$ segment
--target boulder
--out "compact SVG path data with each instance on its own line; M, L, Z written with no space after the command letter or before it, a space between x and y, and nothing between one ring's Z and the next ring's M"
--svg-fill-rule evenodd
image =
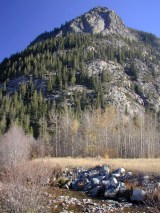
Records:
M132 196L130 197L131 201L142 201L146 198L145 197L146 192L144 190L140 189L134 189L133 192Z
M125 173L125 169L124 168L120 168L118 169L111 173L113 174L110 174L114 177L120 177Z
M101 174L107 176L105 175L109 175L110 171L109 167L105 165L104 164L101 168Z
M119 190L119 186L117 187L112 187L111 185L111 187L105 190L104 197L106 198L110 198L114 199L116 196Z
M106 176L97 176L96 178L100 181L105 180L106 180Z
M113 177L117 177L116 178L121 176L121 174L118 169L114 171L111 173L112 178Z
M83 188L84 193L85 192L89 192L87 191L91 190L91 186L90 182L86 184L85 184Z
M83 171L85 172L81 172L79 175L79 178L87 178L89 175L87 171Z
M106 189L110 188L110 180L104 180L103 179L102 184Z
M89 183L89 180L86 178L79 178L81 179L77 179L77 180L72 182L72 188L76 190L83 190L85 186Z
M118 183L117 179L114 177L113 176L110 180L110 184L111 186L116 187Z
M125 169L123 168L119 168L118 171L120 174L124 174L125 173Z
M90 190L89 192L90 196L94 197L98 195L98 192L99 194L102 189L102 187L100 186L96 186L96 187Z
M100 180L97 178L92 178L91 181L91 186L94 187L95 187L100 184Z
M122 182L117 183L119 184L119 191L122 192L126 190L126 187L124 183Z
M121 175L119 174L121 173L115 172L110 175L113 177L119 178Z
M100 176L100 167L96 167L93 169L88 170L88 178L93 178L99 176Z
M133 173L131 172L126 172L128 173L124 174L123 175L121 178L122 181L130 179L133 177Z

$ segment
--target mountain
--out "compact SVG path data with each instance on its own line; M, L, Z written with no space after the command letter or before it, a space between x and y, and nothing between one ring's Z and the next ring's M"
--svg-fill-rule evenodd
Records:
M160 39L152 34L132 29L125 26L121 19L117 16L115 12L107 8L97 7L67 23L59 28L50 32L46 32L38 36L25 50L6 59L0 65L0 89L0 101L1 105L0 114L0 119L2 124L8 125L17 118L23 126L27 128L31 125L36 133L39 124L39 120L44 116L46 117L53 106L58 110L62 110L67 106L71 107L77 115L83 110L94 108L101 108L104 110L109 104L119 108L121 112L129 116L134 117L140 113L145 111L159 113L160 107Z
M81 16L67 23L59 29L57 29L51 33L46 34L46 38L50 37L55 36L61 36L59 35L66 36L68 32L69 33L83 33L96 34L101 33L102 35L115 34L121 35L126 38L135 39L135 36L130 31L123 23L122 21L116 14L113 10L108 10L110 9L102 7L98 7L93 9ZM44 34L42 34L35 40L38 41L43 41L45 38L44 39Z

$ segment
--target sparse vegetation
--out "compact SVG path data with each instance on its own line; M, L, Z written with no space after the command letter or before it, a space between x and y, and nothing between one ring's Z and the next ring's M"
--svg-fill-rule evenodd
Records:
M0 189L0 212L14 212L18 213L27 212L43 212L47 201L45 194L48 185L56 176L56 178L61 175L61 169L59 166L55 165L51 167L49 164L47 165L42 162L34 164L29 161L32 154L32 147L35 142L32 137L25 134L22 128L14 125L2 138L0 142L1 143L0 166L0 181L2 181L2 185Z
M154 212L157 213L159 213L160 211L160 190L156 190L155 192L149 193L146 197L145 203L147 207L148 206L152 207Z

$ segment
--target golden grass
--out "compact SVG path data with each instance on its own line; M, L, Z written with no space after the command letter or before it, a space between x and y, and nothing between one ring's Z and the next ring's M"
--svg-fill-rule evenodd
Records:
M36 159L31 162L35 163L42 162L48 166L54 167L54 166L58 164L59 165L63 168L66 167L78 167L82 166L86 168L93 167L97 165L100 165L105 164L110 166L112 170L113 169L116 169L120 167L123 167L128 170L133 171L149 173L153 173L158 174L160 175L160 158L154 159L113 159L93 158L74 158L68 157L66 158L50 158Z

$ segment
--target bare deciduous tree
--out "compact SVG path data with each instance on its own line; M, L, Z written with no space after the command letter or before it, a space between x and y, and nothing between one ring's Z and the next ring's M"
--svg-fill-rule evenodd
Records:
M33 140L34 139L29 136L25 135L25 134L22 128L18 126L14 125L10 128L10 129L0 140L0 165L2 166L6 166L10 168L12 168L16 167L19 163L23 163L25 161L29 159L30 153L30 145Z
M86 156L94 157L99 156L118 157L125 158L156 157L160 156L160 152L158 148L160 143L160 135L158 127L158 122L156 116L149 115L142 113L133 118L125 116L124 114L121 114L120 110L115 108L111 106L106 109L105 112L98 110L87 111L82 113L80 119L75 118L72 113L68 112L61 114L54 113L50 114L50 123L51 141L54 148L53 156L72 156L74 157L81 156L88 157Z

